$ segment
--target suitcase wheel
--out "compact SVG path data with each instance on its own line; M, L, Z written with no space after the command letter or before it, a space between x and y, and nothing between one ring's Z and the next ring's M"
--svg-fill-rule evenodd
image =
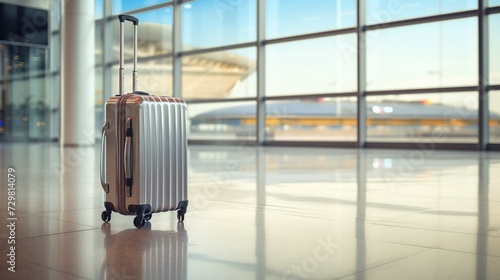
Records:
M101 215L101 219L105 222L109 222L111 219L111 211L107 212L109 211L103 211Z
M146 221L142 215L139 215L135 217L133 221L135 227L140 228L141 228L145 225L145 221Z
M152 218L152 214L150 212L148 215L147 213L144 217L145 220L148 221Z
M186 200L182 201L180 201L177 208L177 216L178 222L183 222L185 217L185 215L187 211L188 201Z
M179 212L178 210L177 215L178 222L183 222L185 217L185 214L182 213L182 215L180 210Z

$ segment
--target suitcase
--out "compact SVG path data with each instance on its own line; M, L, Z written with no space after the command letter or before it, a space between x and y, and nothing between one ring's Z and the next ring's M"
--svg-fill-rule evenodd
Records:
M119 94L107 100L105 107L105 121L102 127L100 169L101 184L105 194L104 205L105 209L100 216L105 223L111 221L111 212L117 212L124 215L135 215L134 224L137 228L143 227L146 221L150 220L153 213L176 210L178 221L183 221L188 205L187 170L186 104L183 99L161 96L151 96L144 92L136 90L137 78L136 66L137 62L137 36L138 20L134 17L126 15L120 15L120 43ZM123 26L125 21L132 21L134 25L133 92L124 95L124 84Z

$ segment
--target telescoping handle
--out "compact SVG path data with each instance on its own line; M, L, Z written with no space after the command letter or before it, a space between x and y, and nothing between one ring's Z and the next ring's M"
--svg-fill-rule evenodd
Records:
M119 65L120 63L119 74L119 95L124 95L124 21L131 21L133 24L133 79L132 92L136 92L137 78L137 72L136 68L137 62L137 28L139 23L138 19L132 16L128 15L120 15L118 16L120 23L120 60Z

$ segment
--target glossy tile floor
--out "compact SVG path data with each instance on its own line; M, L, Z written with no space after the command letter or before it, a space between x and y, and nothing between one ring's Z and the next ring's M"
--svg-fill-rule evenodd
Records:
M157 214L141 229L136 229L132 224L133 217L114 213L109 224L102 222L100 216L103 209L102 192L99 183L99 148L67 148L60 150L56 144L0 144L0 198L0 279L430 279L500 279L500 153L486 152L433 151L431 145L419 150L373 150L191 146L189 152L190 205L184 224L178 224L174 212ZM8 205L8 168L15 169L15 205ZM15 273L8 271L10 259L15 259ZM15 206L14 216L8 214L8 206Z

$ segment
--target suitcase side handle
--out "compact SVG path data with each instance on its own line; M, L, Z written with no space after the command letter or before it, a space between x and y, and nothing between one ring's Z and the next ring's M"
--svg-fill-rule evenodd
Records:
M131 21L133 24L133 79L132 92L136 92L137 78L137 71L136 67L137 63L137 31L139 20L133 16L127 15L120 15L118 16L120 23L120 43L119 76L119 95L124 95L124 21Z
M131 118L127 118L126 125L126 134L124 152L124 163L125 177L126 193L127 197L131 197L132 195L132 185L133 181L132 176L132 159L131 155L132 151L132 135L133 137L132 128L132 120Z
M100 168L100 177L101 185L103 189L106 193L109 193L109 185L106 181L106 169L105 165L106 159L105 161L106 153L105 141L106 137L106 132L109 128L109 122L105 122L103 125L102 130L101 143L101 147Z

